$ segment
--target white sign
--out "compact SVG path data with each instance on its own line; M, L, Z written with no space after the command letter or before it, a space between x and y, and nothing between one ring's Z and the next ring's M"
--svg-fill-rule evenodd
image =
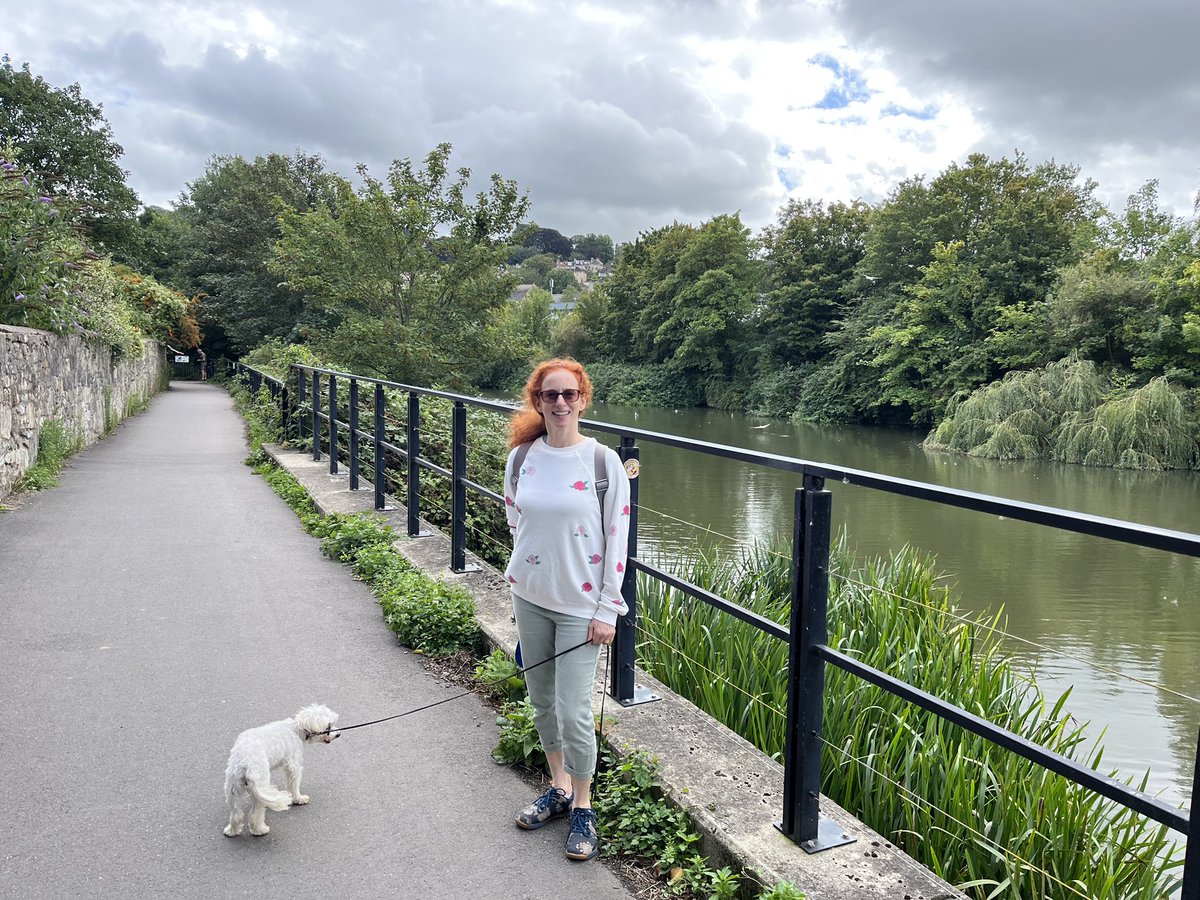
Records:
M187 363L190 361L190 357L186 355L176 355L174 359L175 363Z

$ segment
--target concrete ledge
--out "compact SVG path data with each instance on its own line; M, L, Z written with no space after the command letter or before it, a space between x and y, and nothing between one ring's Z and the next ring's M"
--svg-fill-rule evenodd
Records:
M662 768L662 783L669 800L686 811L702 838L704 852L718 865L729 865L768 886L783 879L795 883L812 900L955 900L966 897L822 795L821 812L858 840L810 856L775 829L782 812L783 767L639 669L636 681L663 699L627 709L609 698L604 705L604 734L619 754L639 749L657 757ZM430 537L407 538L407 511L389 497L396 510L380 513L397 531L396 547L407 559L430 574L464 585L475 597L480 625L490 644L513 654L517 638L509 590L500 572L470 553L467 560L480 570L460 575L449 571L450 541L435 527L421 520ZM349 491L347 475L330 476L327 459L314 462L309 454L264 444L264 450L306 488L321 513L372 512L374 493L368 481L359 492ZM598 679L597 710L602 691Z

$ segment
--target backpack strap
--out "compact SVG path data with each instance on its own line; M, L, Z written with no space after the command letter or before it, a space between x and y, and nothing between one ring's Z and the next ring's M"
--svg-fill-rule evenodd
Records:
M594 461L594 474L593 485L600 509L603 528L604 526L604 498L608 485L606 461L606 446L598 441L595 446ZM522 465L533 443L532 441L518 445L513 460L510 481L514 503Z
M518 445L513 461L512 468L512 473L510 478L513 497L514 501L522 465L531 447L533 442L529 441Z
M604 496L607 490L608 484L606 461L606 446L597 441L595 445L594 462L594 478L593 485L600 507L602 523L604 527Z

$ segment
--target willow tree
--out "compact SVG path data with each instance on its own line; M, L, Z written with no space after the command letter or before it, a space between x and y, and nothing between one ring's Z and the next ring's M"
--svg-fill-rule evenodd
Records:
M372 177L364 165L358 169L363 185L356 191L342 178L333 198L307 211L285 210L280 217L281 238L275 245L269 267L291 289L302 293L326 312L329 325L312 333L313 343L344 367L404 382L457 384L481 371L497 353L504 336L491 323L511 292L512 279L499 273L508 242L527 211L528 201L514 182L492 174L488 188L469 198L470 169L449 170L450 143L441 143L430 152L419 169L407 158L392 163L385 181Z

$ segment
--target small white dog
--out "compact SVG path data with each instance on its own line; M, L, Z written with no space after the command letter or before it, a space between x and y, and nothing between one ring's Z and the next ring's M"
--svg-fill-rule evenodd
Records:
M267 834L270 830L265 821L266 808L279 812L293 804L300 805L308 803L310 798L300 793L304 745L311 741L330 743L340 735L335 729L338 715L323 705L314 704L299 710L294 717L245 730L238 735L231 750L226 772L225 793L230 810L230 820L223 833L231 838L240 835L247 817L245 810L247 798L251 801L248 818L250 834L258 836ZM283 768L286 777L287 791L281 791L272 785L271 772Z

